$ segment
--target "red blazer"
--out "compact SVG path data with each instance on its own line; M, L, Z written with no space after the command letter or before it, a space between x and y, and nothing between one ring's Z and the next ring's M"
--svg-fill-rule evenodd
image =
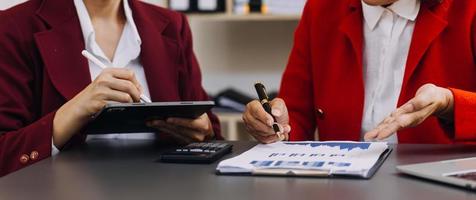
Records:
M0 154L0 176L38 161L51 155L52 122L56 110L91 83L90 74L86 59L82 57L81 52L85 47L78 17L72 0L31 0L1 13L0 20ZM209 100L201 85L201 76L198 64L192 49L192 39L188 23L184 15L134 0L130 0L131 8L143 43L140 58L144 68L153 101ZM221 138L218 120L214 115L208 113L218 138ZM69 143L76 143L84 141L84 135L76 135Z
M476 140L476 93L457 89L449 89L452 91L454 98L454 115L455 119L454 120L456 132L455 138L459 140Z
M364 101L364 87L362 59L363 53L363 16L361 0L349 0L331 1L309 0L295 34L294 46L290 56L288 65L283 76L280 95L286 101L289 111L292 129L290 140L314 140L314 128L318 128L320 140L360 140L360 135ZM427 83L433 83L439 86L458 88L469 91L476 91L476 68L475 64L476 34L476 1L442 0L424 0L417 18L404 75L401 93L398 102L399 106L413 98L418 88ZM435 117L431 117L417 127L397 132L399 143L451 143L458 139L467 139L466 132L459 132L460 128L442 126Z

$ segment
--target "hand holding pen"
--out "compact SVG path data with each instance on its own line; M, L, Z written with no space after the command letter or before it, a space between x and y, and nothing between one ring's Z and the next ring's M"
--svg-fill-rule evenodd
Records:
M103 70L109 68L106 65L99 60L93 55L86 50L83 50L82 53L82 55L90 61L97 65L98 66L103 69ZM146 96L142 94L140 94L140 101L144 103L151 103L151 100Z
M263 84L258 83L254 85L260 99L261 100L255 100L249 103L246 108L245 112L243 114L243 119L245 123L247 130L254 138L263 143L271 143L288 139L291 128L289 124L289 119L287 109L285 104L283 100L279 98L276 98L270 101L267 96L265 88Z

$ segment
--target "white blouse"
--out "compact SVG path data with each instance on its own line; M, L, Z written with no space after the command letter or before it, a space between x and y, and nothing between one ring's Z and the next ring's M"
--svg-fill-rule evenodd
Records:
M411 42L416 18L420 9L420 0L400 0L385 8L381 6L372 6L368 5L362 1L364 20L363 28L364 33L363 73L365 84L365 98L361 134L362 138L365 133L373 129L387 116L396 109L397 104L401 90L406 63ZM398 140L396 134L394 134L385 141L397 144Z

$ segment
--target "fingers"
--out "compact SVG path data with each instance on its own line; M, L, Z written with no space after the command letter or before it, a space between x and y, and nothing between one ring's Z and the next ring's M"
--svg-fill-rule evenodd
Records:
M165 121L168 123L173 125L186 127L194 130L201 131L206 131L210 129L211 127L210 121L209 120L207 114L204 114L202 115L196 119L175 118L169 118Z
M401 115L403 116L399 116L396 118L391 118L390 116L390 121L388 118L383 121L387 121L386 122L379 124L376 128L369 132L365 134L364 139L365 141L369 141L382 140L387 138L399 130L404 127L405 120L400 119L406 115Z
M376 140L377 137L379 133L379 127L377 127L372 130L366 133L365 133L364 137L364 141L369 142L374 142L372 141Z
M412 99L400 107L395 110L395 111L391 113L390 117L396 118L394 117L399 116L406 113L410 113L415 111L415 107L413 102L414 100Z
M260 103L256 100L254 100L248 104L246 110L243 115L243 119L245 123L250 129L252 131L257 132L266 133L266 135L270 135L274 133L273 128L272 130L272 125L274 122L272 116L267 113L266 112Z
M401 111L406 109L402 106L400 111L396 111L386 118L375 128L364 135L364 141L382 140L387 138L398 131L404 128L409 127L412 121L411 117L415 117L411 115L416 113L408 112ZM410 108L411 107L411 103L404 107Z
M200 118L194 119L173 118L169 118L165 121L169 124L176 127L183 127L186 129L183 129L184 133L189 137L190 137L196 141L202 141L208 138L213 135L213 130L212 125L209 119L207 114L204 114L199 117Z
M138 83L133 72L129 70L124 69L120 69L108 68L101 73L94 81L93 84L95 84L99 87L94 87L100 90L106 88L110 89L115 90L129 94L134 103L140 101L141 87Z
M123 92L115 90L109 89L105 89L105 91L100 93L100 95L103 95L102 99L105 101L110 101L124 103L132 103L133 101L133 99L130 94Z
M264 132L256 131L251 127L247 124L246 125L245 123L247 132L249 132L251 136L252 136L258 141L266 144L273 143L278 141L287 140L289 139L289 132L291 131L291 127L289 125L285 125L283 126L279 125L281 130L283 130L281 133L277 134L274 132Z
M265 136L265 135L254 132L251 132L251 135L258 141L262 143L267 144L273 143L279 141L280 141L280 140L276 134Z
M374 129L365 134L364 139L367 141L378 140L382 140L387 138L398 131L402 129L415 126L421 123L434 112L435 108L434 104L428 101L428 99L424 96L417 96L399 108L386 118Z
M248 112L245 112L243 116L243 119L246 125L252 133L253 132L259 132L266 136L275 134L273 129L272 126L270 126L257 119Z
M433 95L428 93L421 93L417 95L414 98L409 101L413 106L414 107L414 111L418 111L423 109L429 106L434 103Z
M398 108L387 117L374 129L365 134L364 138L366 141L377 140L382 140L390 136L400 130L409 127L419 124L427 118L433 112L434 106L433 99L432 97L434 85L423 85L417 92L415 97L400 107Z
M249 116L255 119L260 121L265 124L271 127L274 121L271 115L268 114L264 109L260 102L256 100L254 100L247 105L247 110L249 114Z
M288 138L287 133L285 134L279 134L279 135L275 133L271 134L259 132L257 132L249 130L249 127L246 127L247 130L250 134L252 136L258 141L265 144L273 143L278 141L287 140Z
M205 137L206 139L206 134L198 132L195 130L186 127L173 125L162 120L154 120L147 123L148 126L155 128L162 132L164 132L172 136L177 140L181 142L187 143L194 142L199 142L204 141Z
M289 135L288 133L276 134L266 136L262 134L254 132L250 132L251 135L258 141L265 144L268 144L280 141L287 140L289 139Z
M416 107L414 101L416 101L415 98L409 101L402 106L398 108L387 117L372 130L368 132L364 136L364 140L367 141L381 140L387 138L402 128L407 127L406 122L403 116L404 116L415 111Z
M148 123L150 126L173 135L179 135L182 141L186 137L185 141L190 142L195 142L204 141L208 136L213 134L212 126L207 114L203 114L203 115L196 119L171 118L167 119L166 121L160 120L155 120Z
M278 123L281 124L287 124L289 123L288 112L287 108L283 99L279 98L275 98L270 102L272 109L272 113L275 117Z
M408 119L405 121L407 122L405 127L413 127L420 124L430 116L433 114L436 109L435 105L433 104L430 105L416 112L409 114Z
M167 126L165 122L161 120L156 120L148 122L147 121L147 126L154 128L155 128L162 133L168 134L169 135L176 141L181 144L187 144L193 142L193 140L180 134L177 134L175 129L173 129Z
M111 73L111 74L114 78L126 80L131 81L136 87L139 91L142 88L140 84L136 78L135 74L132 70L117 68L109 68L105 70L104 69L103 73Z
M243 120L245 123L247 130L254 138L263 143L269 143L287 139L290 129L287 109L283 100L279 98L277 98L270 102L272 109L272 113L275 117L278 125L280 129L280 134L276 134L272 127L274 123L273 117L265 111L263 107L260 102L256 100L249 103L243 115Z
M129 94L132 98L134 102L139 102L140 100L140 92L137 88L132 82L120 79L115 79L109 83L109 87L114 90L115 90Z

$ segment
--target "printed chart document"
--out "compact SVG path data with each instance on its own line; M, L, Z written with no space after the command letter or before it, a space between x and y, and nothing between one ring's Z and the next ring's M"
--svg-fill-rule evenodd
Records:
M219 163L216 170L218 174L238 174L261 175L307 176L332 176L336 175L353 176L364 178L370 178L382 163L391 151L386 142L353 142L331 141L327 142L307 141L305 142L279 142L271 144L259 144L238 156L223 161Z

